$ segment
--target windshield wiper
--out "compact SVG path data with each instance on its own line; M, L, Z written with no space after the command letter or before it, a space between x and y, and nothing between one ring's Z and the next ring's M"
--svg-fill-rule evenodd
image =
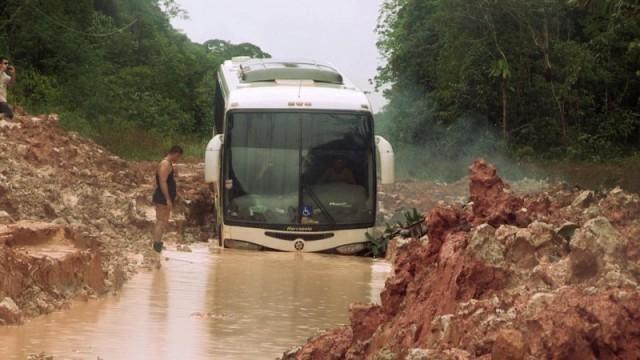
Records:
M335 220L324 205L319 199L313 190L310 186L303 185L302 187L304 192L305 190L307 193L316 204L322 211L324 215L325 215L332 225L336 225L337 224Z

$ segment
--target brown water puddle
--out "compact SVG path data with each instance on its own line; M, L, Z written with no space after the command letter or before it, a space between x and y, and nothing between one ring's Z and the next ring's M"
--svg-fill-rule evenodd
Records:
M148 359L273 359L289 348L301 343L321 329L330 328L348 321L347 307L354 301L377 302L389 268L388 264L367 259L308 254L249 252L214 249L199 247L193 253L165 252L169 260L164 262L161 270L140 274L126 284L119 295L73 305L71 309L31 320L22 326L0 327L0 359L25 359L29 354L45 352L59 359Z

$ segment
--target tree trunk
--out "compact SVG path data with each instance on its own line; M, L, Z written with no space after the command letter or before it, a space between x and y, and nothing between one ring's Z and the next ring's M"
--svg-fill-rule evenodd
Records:
M560 124L562 135L562 139L564 143L566 143L568 134L568 126L566 122L565 111L565 106L564 102L560 97L556 90L555 85L552 79L550 83L552 94L558 108Z
M508 127L507 112L507 94L506 79L503 78L501 83L502 101L502 135L504 140L506 141L508 137L508 133L507 131Z

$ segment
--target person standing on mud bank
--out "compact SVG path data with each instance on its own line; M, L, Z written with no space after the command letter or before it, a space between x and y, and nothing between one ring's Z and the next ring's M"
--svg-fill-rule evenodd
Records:
M152 198L155 205L156 213L156 222L153 235L153 249L160 254L163 248L162 238L168 224L173 207L177 194L176 173L173 165L179 161L183 153L183 149L177 145L173 145L165 157L158 165L155 176L156 180L156 187Z
M13 119L13 113L7 101L7 88L13 86L16 81L15 67L9 65L9 59L6 57L0 56L0 112L5 118L9 119Z

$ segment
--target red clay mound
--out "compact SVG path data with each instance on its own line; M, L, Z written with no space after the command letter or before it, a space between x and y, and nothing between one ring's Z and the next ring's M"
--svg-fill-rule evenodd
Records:
M394 270L381 295L381 305L358 305L351 308L351 325L318 336L300 348L285 354L283 359L486 359L640 359L640 265L635 261L637 240L628 238L640 228L640 220L632 218L640 201L637 196L614 191L599 201L595 195L579 194L568 199L564 190L557 189L522 199L510 193L507 186L496 174L495 167L483 161L476 161L470 169L470 189L472 206L461 207L439 206L427 214L428 237L410 240L397 247L393 265Z
M497 171L494 165L490 164L483 160L476 160L469 168L469 189L470 199L472 203L472 215L470 218L470 222L477 224L487 223L495 227L503 224L520 225L524 225L528 224L529 220L526 212L522 211L524 204L524 199L515 196L511 193L509 185L504 183L502 179L497 176Z

